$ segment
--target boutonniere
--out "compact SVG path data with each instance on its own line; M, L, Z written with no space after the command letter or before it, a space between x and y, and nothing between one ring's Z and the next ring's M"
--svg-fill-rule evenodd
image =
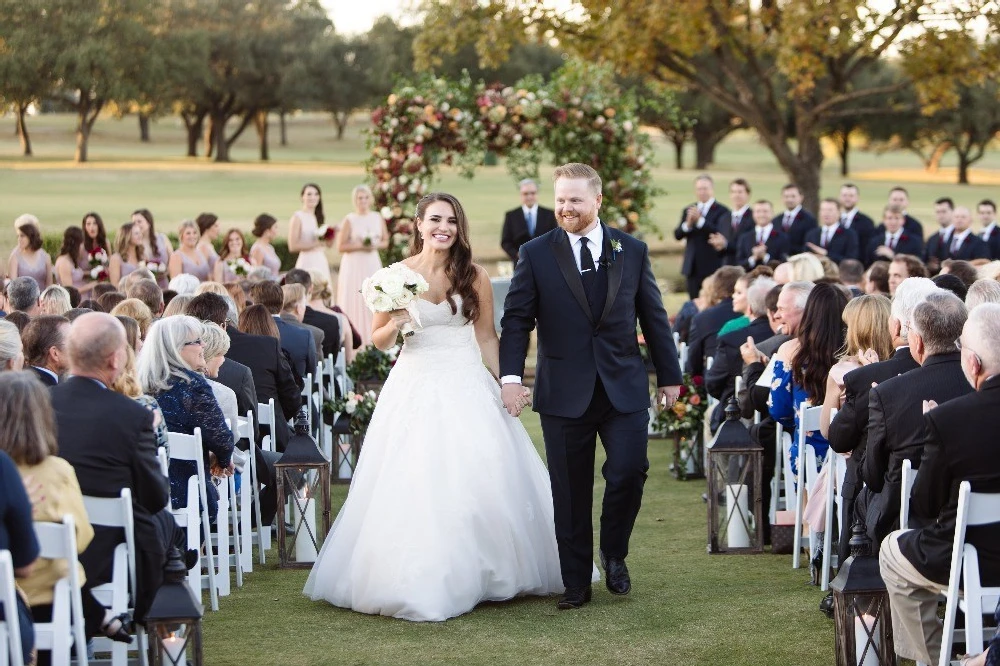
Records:
M898 242L902 242L908 240L908 237L905 235L900 235Z
M611 239L610 244L612 251L612 260L614 261L617 254L621 253L623 250L622 246L619 240L615 239Z

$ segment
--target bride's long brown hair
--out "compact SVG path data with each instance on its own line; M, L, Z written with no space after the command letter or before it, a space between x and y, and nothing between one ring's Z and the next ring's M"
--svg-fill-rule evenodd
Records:
M475 287L477 276L476 268L472 261L472 257L467 216L459 201L450 194L438 192L425 195L417 204L415 217L418 221L423 220L427 209L431 204L440 201L452 205L457 222L457 236L450 250L448 263L445 272L450 284L447 294L447 298L453 314L457 314L457 308L452 296L458 294L462 299L462 314L471 322L476 322L480 313L480 303ZM411 239L411 256L421 252L424 244L421 235L417 231Z

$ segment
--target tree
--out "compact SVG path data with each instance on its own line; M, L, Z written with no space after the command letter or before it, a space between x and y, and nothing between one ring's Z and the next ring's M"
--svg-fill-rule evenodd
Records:
M696 118L683 108L681 100L683 93L679 93L662 83L645 77L632 77L624 81L624 86L633 93L638 102L638 112L640 120L645 124L655 127L661 131L666 139L675 147L675 168L679 170L683 169L683 149L685 144L692 139L692 129L697 122Z
M865 86L861 74L866 66L882 57L888 49L918 42L918 38L904 38L904 30L933 19L931 30L949 47L923 51L926 57L907 59L908 74L921 73L922 95L946 99L952 73L964 60L939 57L941 53L954 51L951 45L970 38L972 11L961 3L935 3L930 0L897 0L890 4L873 0L826 0L819 2L728 0L628 0L612 3L605 0L578 0L566 11L541 0L512 3L501 0L424 0L425 23L415 45L420 62L433 62L440 52L451 52L471 40L487 63L502 60L515 42L559 38L564 46L589 59L610 62L622 71L644 73L660 81L690 88L752 127L789 177L802 188L808 206L817 205L823 156L820 139L825 129L844 116L881 112L869 102L906 85L903 81L884 86ZM933 26L948 24L950 18L957 27L944 35ZM707 58L716 66L699 66Z
M0 15L4 15L4 21L0 22L0 95L0 108L9 107L13 110L16 120L16 130L23 156L32 156L33 152L25 118L30 105L37 103L53 89L55 82L52 73L59 46L52 34L40 28L44 23L45 8L33 3L26 3L14 0L0 0Z

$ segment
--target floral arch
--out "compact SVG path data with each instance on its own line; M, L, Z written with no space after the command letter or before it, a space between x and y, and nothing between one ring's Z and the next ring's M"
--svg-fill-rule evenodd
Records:
M387 222L392 238L385 260L395 262L406 255L413 229L413 217L417 201L429 190L441 165L455 165L469 179L490 154L505 157L508 170L515 180L538 176L539 165L547 155L555 165L573 161L591 164L604 178L603 219L629 233L656 229L648 214L656 191L651 182L651 147L647 135L640 130L634 98L619 89L610 70L587 64L570 63L562 67L547 85L540 77L528 77L511 88L472 82L468 75L457 81L429 77L402 86L372 113L373 126L368 141L371 152L367 164L376 205Z

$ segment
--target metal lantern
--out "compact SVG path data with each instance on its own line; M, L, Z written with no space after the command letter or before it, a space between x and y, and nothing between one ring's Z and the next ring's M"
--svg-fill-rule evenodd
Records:
M201 622L204 609L199 600L195 598L187 582L187 572L179 550L172 545L167 555L167 561L164 571L164 582L157 591L146 617L146 627L149 638L149 661L152 666L199 666L203 665Z
M748 430L740 420L740 413L734 398L727 405L725 411L726 419L708 448L708 503L709 553L759 553L763 551L763 532L761 487L763 449L753 441Z
M889 597L880 573L878 557L871 554L871 540L867 537L865 525L860 521L853 524L850 543L851 555L845 562L830 586L832 590L836 633L835 652L837 666L892 666L896 664Z
M311 567L317 557L320 543L329 531L331 511L330 482L330 462L318 448L314 439L310 436L307 415L303 409L296 417L294 431L281 458L275 464L277 480L277 506L286 508L286 518L278 521L279 567ZM316 510L318 502L323 510L321 528L317 531Z

